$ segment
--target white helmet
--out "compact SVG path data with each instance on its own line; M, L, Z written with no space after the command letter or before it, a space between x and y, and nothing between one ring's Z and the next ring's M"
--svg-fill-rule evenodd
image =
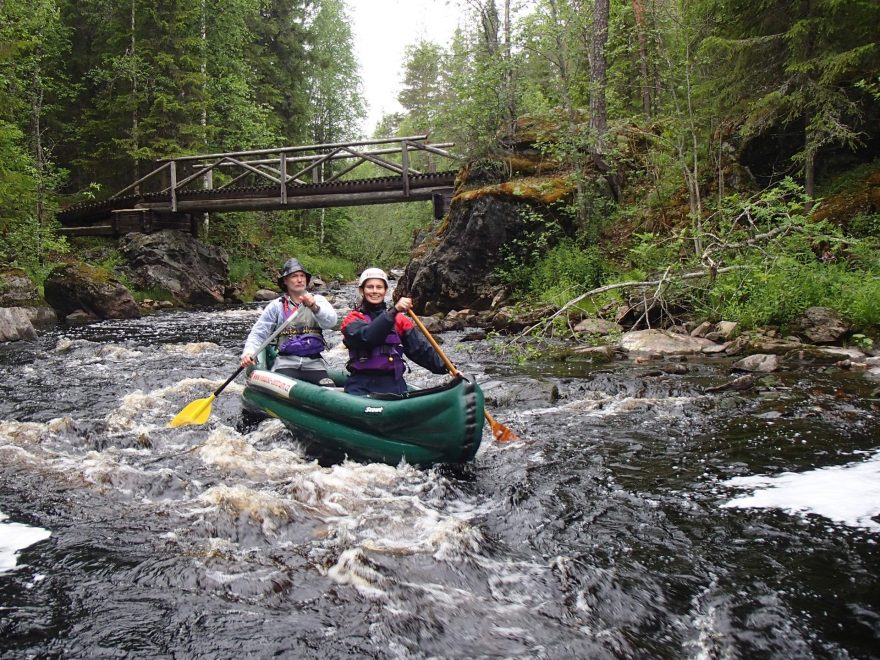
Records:
M358 288L361 288L368 279L380 279L385 282L386 288L390 286L387 274L381 268L367 268L362 272L358 281Z

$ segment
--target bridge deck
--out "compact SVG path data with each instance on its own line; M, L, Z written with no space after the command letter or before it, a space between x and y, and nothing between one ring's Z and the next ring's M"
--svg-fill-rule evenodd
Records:
M435 194L449 192L454 182L456 171L447 171L427 174L411 174L405 187L399 176L354 180L287 185L286 201L281 199L278 186L263 186L210 189L178 190L174 201L170 192L159 192L129 195L98 202L76 204L60 212L57 217L63 226L81 226L101 222L111 217L114 210L140 208L169 212L176 201L176 212L191 213L234 211L276 210L350 206L431 200Z

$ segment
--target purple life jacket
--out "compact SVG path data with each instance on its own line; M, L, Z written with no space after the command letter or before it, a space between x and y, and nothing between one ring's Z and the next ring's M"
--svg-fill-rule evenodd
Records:
M351 374L366 373L373 373L393 375L397 379L402 378L406 368L402 346L401 338L395 331L386 336L385 342L368 350L350 349L350 359L347 366Z
M301 357L319 357L321 353L326 347L320 327L315 326L297 325L301 319L306 323L310 320L314 321L314 317L310 310L306 310L305 318L298 319L292 327L288 327L278 340L278 352L282 355L289 355ZM283 317L286 321L299 306L290 307L289 300L285 295L283 302Z

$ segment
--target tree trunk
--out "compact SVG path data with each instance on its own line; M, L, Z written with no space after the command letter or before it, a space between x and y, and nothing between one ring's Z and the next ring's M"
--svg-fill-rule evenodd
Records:
M138 108L139 104L138 95L138 68L136 63L132 68L132 97L133 101L131 137L133 150L137 152L139 148L139 121ZM136 51L136 0L131 0L130 7L130 56L135 63ZM140 178L139 160L136 155L133 159L133 180L137 182ZM140 186L139 184L134 187L135 194L140 194Z
M595 0L593 22L593 36L590 61L590 127L595 139L593 161L598 170L604 174L615 200L620 200L621 186L619 175L612 171L604 157L607 126L606 92L607 88L607 62L605 50L607 44L610 8L608 0Z
M505 87L505 111L509 134L513 134L517 115L513 76L512 45L511 12L510 0L505 0L504 7L505 69L504 67Z
M590 63L590 125L596 135L598 153L603 153L604 134L607 126L606 93L607 83L607 63L605 52L608 34L609 14L609 0L595 0L593 35Z
M641 81L641 96L643 111L646 117L651 118L651 90L648 69L648 52L644 0L632 0L633 9L635 20L638 44L639 58L639 66Z
M815 160L816 150L814 144L814 140L809 130L805 134L805 139L804 180L804 187L805 193L811 201L815 195ZM812 203L808 202L805 206L805 211L810 212L812 208Z

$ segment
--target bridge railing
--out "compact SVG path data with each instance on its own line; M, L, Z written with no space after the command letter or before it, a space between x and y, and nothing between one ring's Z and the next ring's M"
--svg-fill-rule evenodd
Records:
M376 139L354 142L299 146L186 156L169 159L130 185L111 196L111 200L134 190L139 193L144 187L158 187L160 193L170 194L171 210L176 212L178 194L184 190L221 190L246 180L252 185L277 186L280 205L286 205L289 186L339 181L362 165L370 163L401 178L404 196L409 196L409 177L425 173L413 166L413 162L424 154L428 172L437 172L436 159L441 158L454 162L460 159L447 150L453 143L428 144L426 135Z

